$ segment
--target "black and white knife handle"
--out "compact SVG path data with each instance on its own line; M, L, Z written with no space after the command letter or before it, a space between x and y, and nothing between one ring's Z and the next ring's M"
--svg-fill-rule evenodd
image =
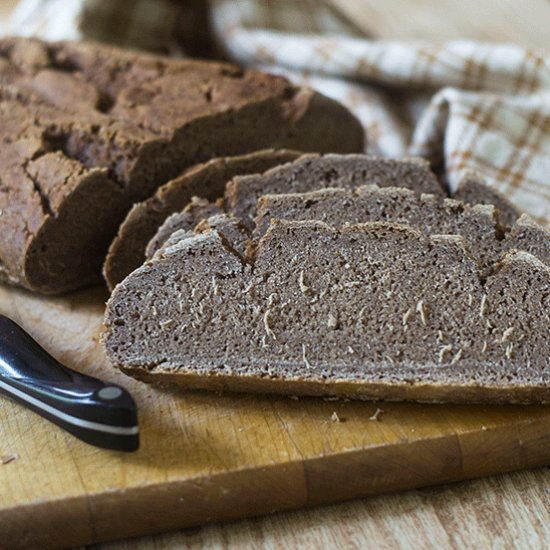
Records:
M130 394L122 388L82 374L65 367L50 355L28 334L18 325L7 317L0 315L0 391L31 409L87 443L101 447L123 451L136 451L139 446L139 437L136 405Z

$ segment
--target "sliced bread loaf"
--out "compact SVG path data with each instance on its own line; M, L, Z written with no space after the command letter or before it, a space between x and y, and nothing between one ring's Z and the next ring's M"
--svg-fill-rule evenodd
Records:
M27 39L0 39L0 138L2 142L2 191L0 195L0 277L9 282L51 295L100 280L102 262L116 229L133 203L149 197L157 188L189 166L219 156L241 154L264 148L286 146L308 151L360 152L364 144L363 130L357 120L341 105L309 90L293 87L287 80L255 71L244 71L230 64L169 59L85 43L48 43ZM94 188L89 182L88 176L102 182Z
M159 187L155 194L146 200L135 204L119 227L117 235L111 244L104 264L103 271L107 286L111 289L127 275L145 261L145 250L148 243L155 235L158 229L169 216L184 209L194 196L214 200L223 195L226 183L236 175L257 173L261 173L277 165L288 162L298 157L300 153L288 150L277 150L270 149L239 156L216 158L188 169L180 176ZM169 231L170 224L164 229Z
M416 158L396 160L386 159L365 155L308 154L304 155L292 162L273 168L262 174L235 177L226 185L224 207L227 212L233 214L252 230L254 226L253 219L255 214L257 199L263 195L268 194L305 192L329 187L338 188L353 188L369 183L381 186L396 186L409 188L418 193L432 193L438 196L443 196L443 190L425 160ZM171 233L178 229L189 230L189 217L185 212L180 215L175 214L161 227L146 248L146 255L149 259L161 246Z
M337 395L358 398L458 402L550 402L550 344L547 337L550 327L550 268L525 251L505 254L485 280L470 256L462 236L426 236L414 228L388 223L370 223L334 228L318 221L274 221L246 262L216 229L181 240L164 248L115 288L107 307L103 340L109 360L128 374L147 381L194 388L316 395Z

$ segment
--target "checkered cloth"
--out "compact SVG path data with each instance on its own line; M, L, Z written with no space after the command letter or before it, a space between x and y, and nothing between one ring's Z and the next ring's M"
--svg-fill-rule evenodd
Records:
M212 18L217 39L231 58L245 65L259 67L286 75L300 83L306 83L347 105L365 125L369 138L369 151L393 157L406 154L421 155L443 170L449 187L454 190L462 179L472 172L481 172L489 184L505 194L512 202L544 223L550 223L550 51L529 51L513 45L484 44L471 41L455 41L439 46L419 42L373 41L358 36L352 23L339 21L322 2L311 0L285 0L271 1L249 0L214 0Z

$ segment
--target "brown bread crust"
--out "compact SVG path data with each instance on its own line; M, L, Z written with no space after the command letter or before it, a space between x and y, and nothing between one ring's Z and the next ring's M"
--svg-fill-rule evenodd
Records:
M536 387L511 385L485 386L473 384L450 384L414 383L410 381L394 382L390 385L363 380L325 380L317 382L295 378L279 378L245 374L237 376L226 375L215 372L209 373L207 376L183 369L173 372L156 369L152 371L145 367L134 366L130 367L120 366L120 370L131 377L160 387L223 392L227 391L260 394L271 394L295 396L335 397L362 400L407 401L427 403L486 404L550 404L550 388L541 386Z
M267 147L295 147L301 150L354 152L364 150L364 135L359 123L344 107L311 91L294 87L287 80L255 71L244 71L230 64L171 59L87 43L47 43L29 39L10 38L0 40L0 136L3 152L0 203L0 263L3 280L47 294L64 292L99 280L101 267L109 243L131 205L148 197L162 184L181 173L187 167L214 157L241 154ZM94 170L100 170L105 181L97 189L119 188L110 199L98 191L98 200L88 197L94 204L71 202L77 210L72 217L82 219L86 236L82 241L72 225L65 226L66 218L48 210L49 204L79 188L75 181ZM56 163L72 167L55 185L41 178L56 171ZM47 165L35 177L27 169L37 161ZM34 243L39 232L43 235L55 234L57 241ZM99 228L98 217L107 224ZM95 225L98 238L92 237Z

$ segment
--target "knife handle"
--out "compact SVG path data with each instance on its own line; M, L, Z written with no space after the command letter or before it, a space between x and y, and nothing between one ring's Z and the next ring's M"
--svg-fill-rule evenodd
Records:
M137 419L137 410L134 400L126 390L114 384L107 384L95 378L73 371L60 363L43 349L34 339L12 320L0 314L0 391L84 441L93 445L110 449L130 452L139 449L139 433Z

